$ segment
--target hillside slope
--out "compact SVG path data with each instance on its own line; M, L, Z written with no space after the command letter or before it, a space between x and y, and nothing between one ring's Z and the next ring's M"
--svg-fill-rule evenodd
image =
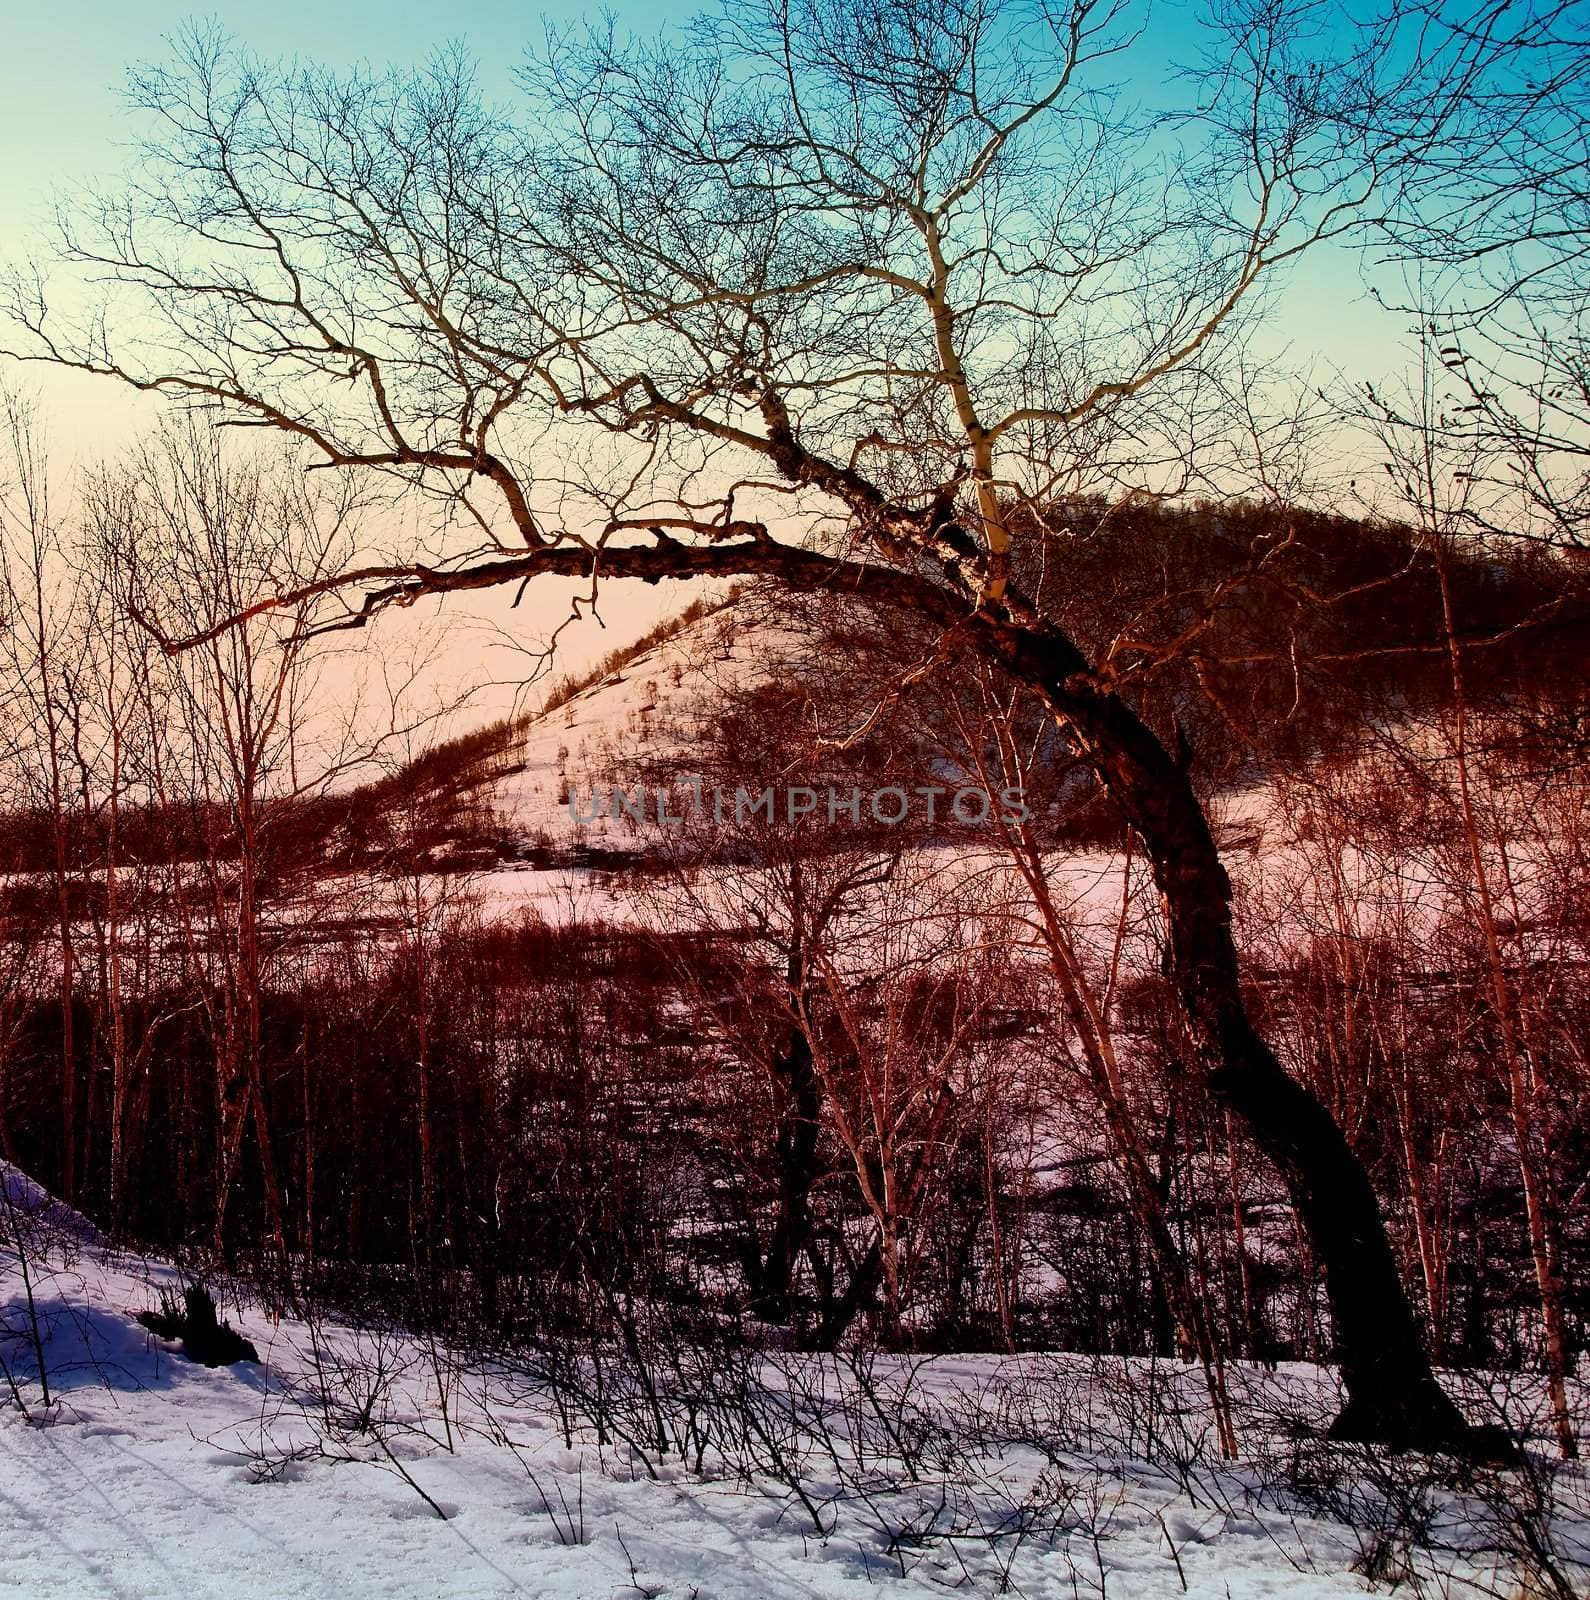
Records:
M83 1220L6 1166L5 1242L0 1248L1 1346L10 1391L0 1405L0 1586L34 1600L320 1600L427 1600L522 1596L599 1600L622 1594L721 1600L854 1600L892 1594L1017 1592L1041 1600L1112 1594L1207 1600L1343 1600L1363 1592L1364 1535L1328 1519L1261 1504L1251 1465L1195 1468L1196 1489L1133 1455L1135 1431L1113 1442L1114 1402L1148 1383L1173 1384L1193 1417L1199 1388L1190 1370L1064 1358L947 1357L869 1379L899 1393L901 1437L926 1424L962 1426L981 1408L975 1444L906 1469L875 1444L861 1457L844 1430L866 1410L843 1365L824 1369L835 1386L826 1446L790 1431L780 1448L799 1453L806 1503L775 1477L733 1469L707 1448L704 1474L594 1438L578 1421L566 1438L552 1402L498 1367L473 1366L408 1335L268 1315L257 1302L231 1300L225 1311L257 1345L262 1362L206 1369L139 1327L133 1315L180 1281L172 1265L109 1249ZM1233 1380L1258 1418L1280 1403L1334 1404L1327 1373L1233 1368ZM1015 1412L1064 1404L1046 1427L1085 1428L1092 1452L1055 1436L1063 1461L1031 1445ZM1553 1537L1584 1555L1590 1520L1561 1507ZM42 1347L53 1403L44 1405L34 1350ZM39 1314L40 1346L31 1341L29 1293ZM783 1393L780 1369L770 1365L760 1381ZM1468 1513L1446 1494L1445 1518Z
M626 847L634 842L634 825L625 817L613 818L606 798L624 765L639 753L653 770L671 771L680 780L694 772L693 757L712 722L732 699L792 665L812 643L805 630L741 612L732 605L707 611L627 661L532 717L516 750L516 769L493 783L484 797L517 838L532 846ZM600 797L602 815L590 819Z

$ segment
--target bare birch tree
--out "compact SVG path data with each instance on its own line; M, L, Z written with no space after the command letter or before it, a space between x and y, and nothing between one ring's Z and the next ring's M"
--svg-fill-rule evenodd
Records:
M191 866L195 882L176 884L173 899L214 1044L219 1138L216 1160L215 1248L224 1248L228 1209L248 1128L253 1126L269 1240L284 1260L286 1239L264 1090L261 1042L262 1009L272 949L267 902L272 890L271 822L283 799L301 791L300 762L317 775L322 764L303 741L313 665L295 635L303 614L271 612L220 633L171 662L168 706L180 736L169 756L180 768L179 789L159 791L162 802L176 795L190 807L203 848ZM261 593L274 593L330 569L342 554L351 503L338 485L325 495L259 461L227 461L208 432L175 430L147 448L121 481L120 493L102 505L97 527L122 605L134 618L183 616L192 628L247 609Z
M1165 904L1175 980L1195 1046L1189 1063L1281 1169L1326 1274L1349 1401L1342 1432L1405 1442L1453 1442L1463 1425L1432 1377L1365 1172L1318 1101L1285 1073L1247 1014L1231 927L1229 882L1188 776L1122 696L1114 662L1092 661L1035 602L1035 526L1079 488L1154 494L1217 480L1226 453L1230 365L1261 290L1288 260L1369 220L1384 183L1431 147L1458 98L1501 47L1496 30L1428 30L1423 8L1374 8L1325 32L1287 4L1221 6L1206 30L1208 68L1171 93L1164 115L1137 115L1111 87L1112 64L1141 27L1124 0L1026 4L748 0L726 6L677 42L628 45L602 33L558 41L523 73L528 114L517 124L486 110L456 56L403 76L267 68L202 35L132 85L156 132L133 182L64 212L63 256L110 295L76 324L40 274L20 274L7 294L20 354L101 374L295 436L330 469L387 479L435 508L434 532L224 615L159 623L173 648L197 650L271 609L315 627L352 627L416 597L532 580L761 574L803 591L834 589L911 610L938 632L925 673L976 658L1001 666L1037 694L1136 830ZM1379 132L1390 103L1415 110Z

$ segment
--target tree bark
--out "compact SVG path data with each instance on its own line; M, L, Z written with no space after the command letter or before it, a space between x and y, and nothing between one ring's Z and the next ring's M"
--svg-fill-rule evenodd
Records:
M792 1030L788 1050L773 1063L780 1099L777 1140L778 1207L772 1235L759 1275L752 1311L762 1320L779 1325L789 1322L793 1314L795 1270L810 1235L809 1195L818 1175L818 1129L821 1095L808 1036L801 1026Z
M1197 1068L1217 1100L1240 1116L1281 1174L1325 1273L1336 1348L1348 1401L1331 1430L1337 1437L1380 1441L1405 1448L1438 1448L1466 1443L1469 1435L1460 1413L1434 1376L1366 1171L1322 1102L1288 1074L1252 1024L1243 996L1232 928L1230 883L1190 778L1150 729L1121 698L1097 688L1081 653L1061 634L977 613L968 626L974 643L1043 698L1124 814L1149 856L1168 924L1172 974L1198 1057Z

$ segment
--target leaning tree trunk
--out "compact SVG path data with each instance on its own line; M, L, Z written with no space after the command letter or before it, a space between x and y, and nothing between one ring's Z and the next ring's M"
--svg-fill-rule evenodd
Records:
M1034 691L1047 706L1143 843L1166 911L1172 973L1197 1057L1192 1067L1220 1103L1242 1118L1262 1152L1279 1169L1325 1278L1347 1403L1332 1430L1339 1436L1412 1447L1503 1448L1470 1428L1436 1381L1367 1173L1322 1102L1286 1072L1252 1023L1244 1000L1232 927L1230 883L1188 774L1134 710L1106 686L1067 634L1023 603L1019 620L1005 606L985 604L968 613L965 596L919 572L843 560L767 541L664 548L656 563L638 575L686 576L764 574L804 591L843 591L887 608L908 610L942 628L945 648L960 644ZM784 460L774 459L794 482L815 481L811 457L802 454L785 428ZM474 581L464 573L443 584L427 574L428 589L462 588ZM525 558L526 573L556 569L540 553ZM506 581L515 570L512 562L493 565L492 581ZM583 572L589 562L572 554L567 563ZM853 475L838 477L864 499ZM622 559L605 551L610 568Z
M1139 716L1119 696L1100 690L1083 657L1063 634L979 613L969 624L972 643L1040 694L1117 804L1147 851L1168 923L1171 969L1204 1080L1217 1100L1243 1118L1259 1147L1278 1168L1323 1269L1347 1402L1332 1430L1337 1436L1429 1448L1466 1443L1471 1438L1458 1410L1436 1381L1366 1170L1323 1104L1287 1072L1254 1027L1242 994L1232 924L1230 883L1188 775Z

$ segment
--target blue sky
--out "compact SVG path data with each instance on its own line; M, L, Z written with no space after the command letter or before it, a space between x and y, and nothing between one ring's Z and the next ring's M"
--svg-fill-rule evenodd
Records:
M196 18L211 19L262 55L298 55L330 64L417 62L442 43L460 40L478 63L488 93L512 95L511 68L548 22L567 25L598 14L598 7L575 0L483 0L439 6L430 0L282 0L271 6L220 4L201 11L179 0L14 0L0 59L0 252L9 256L47 214L52 191L76 181L111 180L122 169L137 126L122 103L121 88L128 65L165 55L165 38ZM1287 294L1283 321L1293 344L1336 362L1355 365L1383 360L1400 331L1364 300L1352 261L1329 253L1305 264ZM1188 7L1170 2L1159 6L1146 33L1140 64L1155 75L1185 52ZM621 0L607 6L622 24L646 31L691 16L697 0Z
M112 181L126 166L129 146L139 130L120 97L128 66L166 55L165 39L196 19L213 21L261 55L304 57L331 65L416 63L441 44L459 40L479 64L483 87L495 97L512 95L511 70L548 23L568 24L599 15L598 7L575 0L484 0L440 6L431 0L289 0L267 7L229 3L198 11L181 0L13 0L0 57L0 257L14 257L47 215L52 192L79 181ZM1380 380L1401 363L1402 327L1367 302L1351 258L1324 252L1306 263L1283 292L1273 339L1296 354ZM153 414L154 402L90 379L30 368L23 381L43 402L57 458L92 459L119 450ZM1140 70L1156 77L1185 54L1187 6L1162 4L1145 38ZM697 0L623 0L609 7L620 23L644 32L690 17ZM649 591L636 604L634 628L677 598ZM593 632L589 648L605 648L614 640Z
M566 20L589 9L565 0L532 6L506 3L437 5L414 0L284 0L267 6L235 4L197 6L174 0L14 0L5 27L0 72L0 223L12 231L60 179L111 173L119 167L118 144L130 130L118 94L128 64L164 55L163 39L196 17L210 18L263 54L295 54L335 63L417 60L445 38L463 39L482 61L503 72L546 15Z
M284 0L272 5L219 4L206 7L177 0L11 0L0 44L0 256L12 258L48 217L52 193L78 182L112 181L126 166L128 147L139 129L121 98L128 67L165 56L167 38L195 20L212 20L252 49L269 56L297 55L331 64L417 62L445 41L461 40L479 61L486 87L504 95L511 89L510 69L548 21L565 24L595 13L577 0L551 0L526 6L506 0L440 5L413 0ZM91 417L93 439L103 445L132 431L143 409L138 402L89 382L31 369L25 381L44 398L58 437L75 445ZM669 14L666 6L626 2L609 8L622 20L653 28Z

